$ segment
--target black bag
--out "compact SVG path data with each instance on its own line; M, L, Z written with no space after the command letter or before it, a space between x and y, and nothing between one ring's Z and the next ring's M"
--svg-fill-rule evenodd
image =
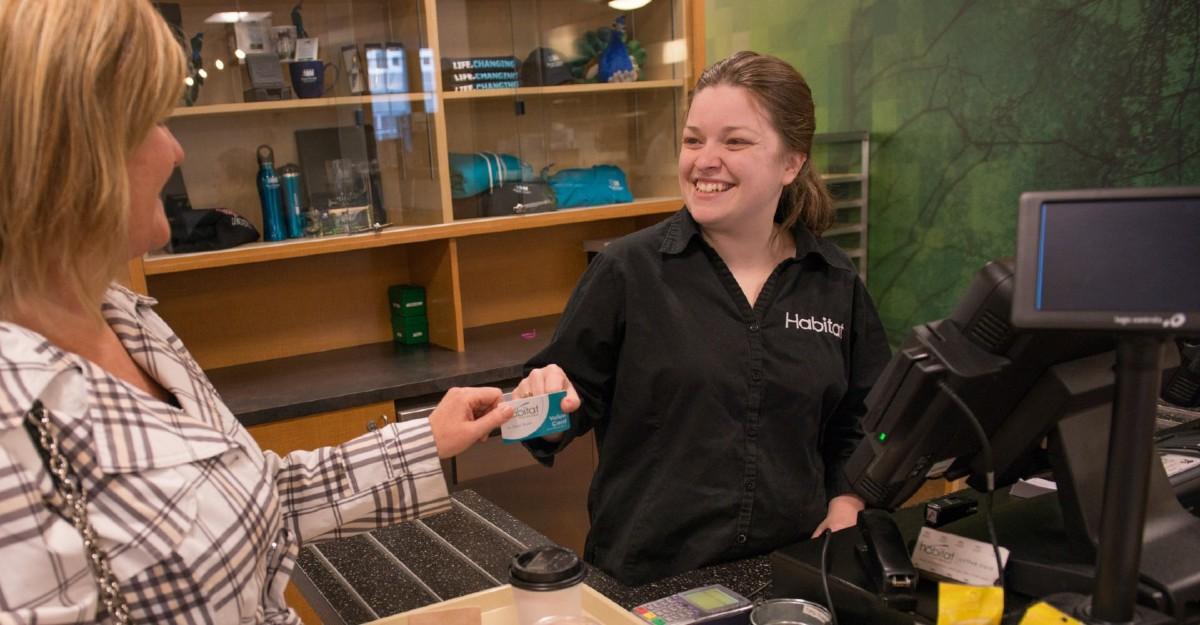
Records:
M182 210L168 215L171 232L171 240L168 246L168 252L179 253L220 250L259 240L259 233L251 223L236 213L223 209L202 209L200 210Z
M481 214L486 217L543 212L554 210L556 205L553 193L547 183L539 181L531 182L512 182L494 188L479 196Z

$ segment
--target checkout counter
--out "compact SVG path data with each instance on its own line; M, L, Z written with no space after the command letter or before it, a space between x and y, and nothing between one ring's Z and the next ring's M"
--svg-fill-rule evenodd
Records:
M301 552L293 581L324 625L355 625L506 584L508 580L508 565L514 555L531 547L552 543L549 539L471 490L463 490L452 493L453 508L446 512L353 537L307 546ZM626 586L591 566L583 582L625 609L693 588L719 583L751 599L767 596L772 575L769 556L760 556L691 571L637 587Z
M530 547L552 543L549 539L471 489L453 493L453 510L354 537L309 546L302 550L294 580L317 615L328 625L355 625L506 584L511 556ZM626 609L693 588L719 583L750 599L792 596L825 604L820 571L821 540L800 542L771 554L699 569L633 588L590 566L585 583ZM831 535L828 560L830 592L842 623L902 624L936 622L935 583L923 578L917 586L917 614L894 611L874 594L854 551L859 541L858 532L851 530ZM1000 543L1010 545L1029 536L1028 528L1040 528L1038 548L1049 558L1064 544L1062 521L1053 492L1038 492L1038 487L1020 484L1013 495L1006 489L996 492L994 506ZM1161 406L1158 438L1162 454L1192 458L1197 462L1169 475L1182 504L1195 514L1200 504L1200 412ZM925 521L924 507L920 505L897 511L892 515L909 550ZM981 538L980 513L941 528ZM1005 623L1016 623L1029 598L1009 592ZM977 500L976 491L959 491L958 496Z
M549 539L474 491L462 490L452 494L453 510L362 535L308 546L301 553L294 581L312 608L326 625L355 625L506 584L511 556L528 548L552 543ZM585 583L626 609L696 587L719 583L752 600L786 596L825 603L820 567L822 540L800 542L771 554L699 569L633 588L590 566ZM925 578L918 583L916 614L893 610L873 592L854 551L859 541L858 531L850 530L831 535L828 559L831 594L841 623L902 624L936 622L935 583ZM1049 558L1062 543L1062 520L1052 492L1042 493L1023 485L1015 489L1025 496L1014 496L1006 489L996 492L994 504L1000 543L1011 545L1029 535L1028 528L1040 528L1039 547ZM1197 464L1171 476L1172 482L1188 487L1175 489L1184 505L1195 513L1200 497L1200 463L1200 412L1162 409L1159 439L1171 446L1161 452L1197 458ZM919 505L892 514L908 549L925 523L924 507ZM977 537L981 535L980 513L942 528ZM1008 593L1005 623L1016 623L1030 598ZM962 490L956 495L976 500L978 492Z

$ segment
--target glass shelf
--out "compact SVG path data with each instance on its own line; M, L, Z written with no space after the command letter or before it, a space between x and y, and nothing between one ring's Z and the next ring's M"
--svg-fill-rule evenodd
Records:
M179 107L172 113L171 118L197 117L262 112L269 112L354 106L367 106L378 103L405 102L422 102L432 94L423 93L406 93L400 94L349 96L281 100L277 101L232 103L202 105L190 107Z

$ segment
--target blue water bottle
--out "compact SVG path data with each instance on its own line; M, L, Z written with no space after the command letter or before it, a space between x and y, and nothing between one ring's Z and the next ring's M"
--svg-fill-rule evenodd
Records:
M281 180L286 229L288 238L301 238L304 234L304 223L300 184L300 168L292 163L279 168L279 176Z
M267 145L260 145L257 150L259 169L257 180L262 207L264 240L269 241L279 241L286 238L283 225L283 213L281 201L280 182L273 165L274 156L272 148Z

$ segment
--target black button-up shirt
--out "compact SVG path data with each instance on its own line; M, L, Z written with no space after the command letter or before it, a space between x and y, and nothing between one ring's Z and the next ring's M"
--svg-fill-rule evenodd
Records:
M728 267L709 245L686 208L657 225L615 241L593 260L573 293L550 344L526 364L529 369L553 363L563 368L581 396L582 406L572 417L572 429L557 446L540 441L528 446L545 463L573 437L595 428L600 460L589 494L590 529L584 557L626 583L638 584L700 566L761 553L808 537L824 517L829 497L850 491L841 468L862 436L863 399L890 356L876 310L851 261L833 243L817 238L802 225L795 229L796 255L774 268L752 308Z

